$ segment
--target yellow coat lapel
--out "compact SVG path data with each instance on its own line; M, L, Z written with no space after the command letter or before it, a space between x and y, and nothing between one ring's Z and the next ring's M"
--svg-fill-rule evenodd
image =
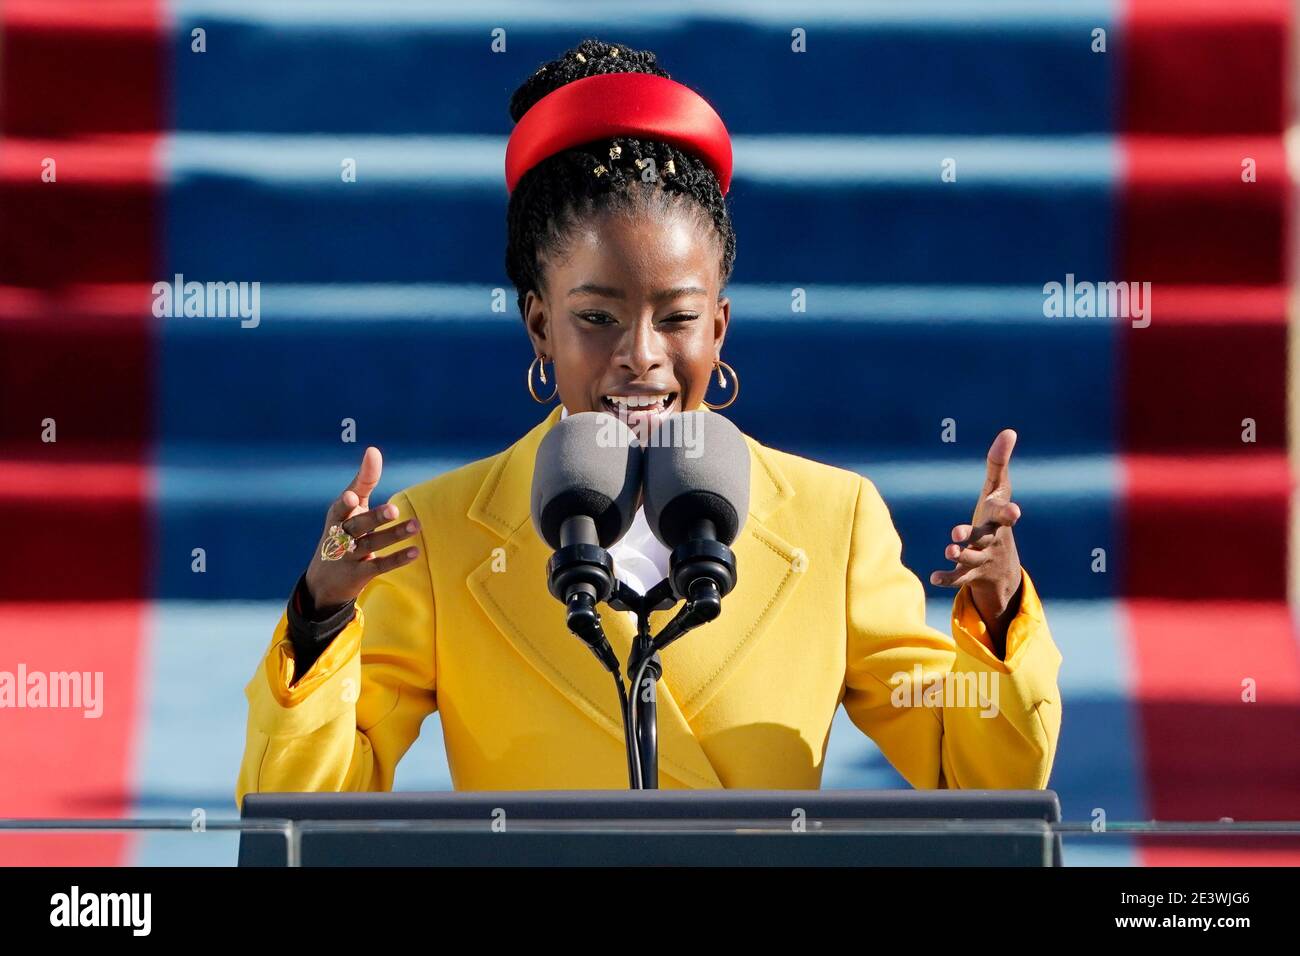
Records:
M543 435L561 418L559 407L506 451L489 471L467 514L503 540L500 552L491 553L467 576L467 587L502 634L569 701L621 742L624 729L611 677L565 625L559 604L547 589L545 568L552 551L536 534L529 512L534 459ZM751 451L751 494L749 519L733 548L738 559L738 585L725 601L722 617L680 639L662 653L665 675L659 686L658 708L660 773L691 787L723 787L689 722L715 694L787 600L798 579L794 549L761 522L793 496L793 488L761 445L745 436ZM608 638L619 660L626 663L636 630L630 616L602 605L599 610ZM652 613L651 632L657 634L678 608Z

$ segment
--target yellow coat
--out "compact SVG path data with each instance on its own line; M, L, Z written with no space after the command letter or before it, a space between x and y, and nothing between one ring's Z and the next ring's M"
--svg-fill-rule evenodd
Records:
M751 513L734 547L740 575L718 618L663 650L664 675L658 694L661 788L819 788L832 720L840 704L904 777L916 788L1044 788L1053 762L1061 718L1057 673L1061 659L1027 573L1019 613L1009 626L1006 663L989 651L983 623L965 587L954 598L951 637L926 625L922 582L900 562L901 541L873 483L855 473L769 448L745 436L751 451ZM247 792L391 790L396 766L432 710L439 709L452 780L457 789L627 788L623 727L614 680L566 627L561 604L547 591L545 567L551 552L533 529L529 506L534 454L544 433L560 419L560 406L508 449L406 489L393 497L401 521L418 516L421 557L370 582L359 597L356 616L295 686L293 651L283 613L264 657L244 690L249 705L246 746L236 788L237 803ZM629 616L601 605L605 630L620 660L626 661L634 631ZM654 612L653 634L676 612Z

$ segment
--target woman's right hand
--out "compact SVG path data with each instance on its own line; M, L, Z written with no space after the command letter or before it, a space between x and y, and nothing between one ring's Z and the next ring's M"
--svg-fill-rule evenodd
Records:
M382 457L378 448L371 446L365 450L358 473L350 484L332 504L327 512L324 529L314 556L306 572L306 585L317 609L342 605L356 598L368 582L379 575L409 563L418 556L418 548L412 547L376 559L374 553L410 537L420 529L414 516L405 523L379 531L375 529L394 520L398 514L398 507L391 502L370 510L368 497L379 482L382 469ZM322 549L333 525L339 525L357 541L355 549L336 560L323 560Z

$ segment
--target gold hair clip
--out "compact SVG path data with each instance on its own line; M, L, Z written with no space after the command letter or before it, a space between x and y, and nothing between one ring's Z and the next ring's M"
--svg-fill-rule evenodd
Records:
M607 173L608 171L604 165L599 165L593 170L593 174L598 177L603 175Z
M580 52L576 53L576 58L579 62L584 63L587 61L585 55Z
M611 47L609 54L612 57L619 57L619 51L617 47Z
M675 168L673 160L669 158L663 167L663 172L670 175L675 174Z
M611 162L620 158L622 149L620 145L610 146L609 155Z

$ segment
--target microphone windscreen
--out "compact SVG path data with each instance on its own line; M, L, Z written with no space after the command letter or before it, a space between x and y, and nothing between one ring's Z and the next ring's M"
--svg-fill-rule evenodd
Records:
M705 411L691 411L668 416L645 436L644 510L650 529L663 544L672 549L688 539L693 522L706 518L714 523L719 542L730 545L740 533L748 513L750 486L750 455L746 440L737 427L725 416Z
M631 429L620 419L604 412L572 413L555 424L543 437L536 455L531 494L531 514L536 533L556 551L561 547L561 527L567 518L584 514L594 520L600 546L608 548L625 535L635 518L642 477L642 449Z

